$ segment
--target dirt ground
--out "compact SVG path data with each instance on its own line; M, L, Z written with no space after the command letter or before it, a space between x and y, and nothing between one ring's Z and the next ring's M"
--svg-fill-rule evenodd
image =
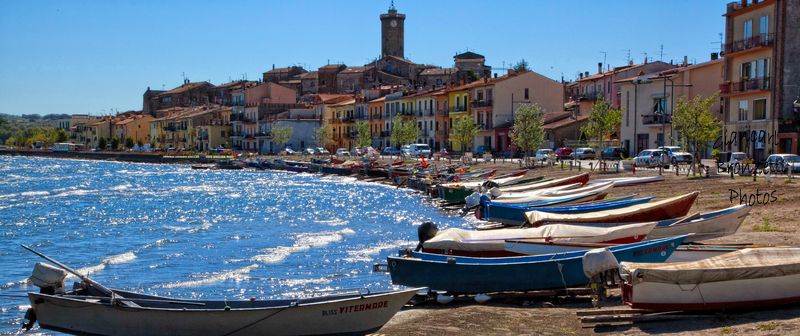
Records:
M575 298L542 298L533 300L511 299L493 300L483 304L467 301L443 305L428 303L401 311L376 334L390 335L442 335L463 334L486 335L586 335L590 334L629 335L660 334L695 335L781 335L800 334L800 305L767 310L702 314L674 321L638 323L625 326L596 328L582 328L576 316L576 311L591 309L589 297L579 296ZM800 246L800 178L788 184L786 176L768 181L761 177L755 183L750 176L733 179L726 175L708 178L687 178L684 171L678 178L673 171L663 173L666 179L662 182L614 189L609 197L638 193L642 196L670 197L694 191L701 192L690 213L719 209L739 204L742 199L736 195L747 195L746 199L755 203L749 216L734 235L709 241L717 243L749 243L763 245ZM578 172L553 168L540 168L528 174L552 177L571 175ZM604 304L604 309L623 308L618 290L612 290L612 299ZM592 178L633 176L628 172L621 174L604 174L592 173ZM638 170L636 176L655 175L656 171ZM483 164L509 170L515 166Z

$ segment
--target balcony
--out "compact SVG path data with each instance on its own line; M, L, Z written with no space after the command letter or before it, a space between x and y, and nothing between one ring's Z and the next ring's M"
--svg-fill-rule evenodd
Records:
M353 118L356 120L368 120L368 115L366 114L359 114L361 115L357 115Z
M409 110L403 110L398 113L398 115L414 116L413 115L413 111Z
M474 108L485 107L490 107L493 105L493 101L491 100L475 100L471 102L471 106Z
M455 107L451 109L449 109L449 113L460 113L467 112L467 108L466 107L462 107L458 106L460 107Z
M761 34L749 38L736 41L729 43L723 44L723 55L726 55L748 50L753 49L770 46L773 44L775 38L774 34Z
M271 132L258 132L257 134L256 132L256 137L271 137Z
M389 137L391 136L391 132L389 131L381 131L380 134L381 137Z
M643 124L646 125L654 125L671 124L671 115L657 114L651 114L647 115L643 115Z
M448 109L444 108L445 109L437 109L436 114L440 116L448 116Z
M770 90L770 77L764 77L760 78L753 79L732 83L731 87L732 93L753 91Z
M578 95L578 100L590 100L592 101L597 99L598 97L598 93L596 92L589 92L591 93L586 93Z
M380 119L382 118L382 114L380 113L373 113L371 117L373 119Z

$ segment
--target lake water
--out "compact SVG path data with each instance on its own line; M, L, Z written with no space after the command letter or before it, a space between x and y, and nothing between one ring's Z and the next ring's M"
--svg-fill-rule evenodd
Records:
M184 165L160 165L0 156L0 303L0 334L17 334L28 303L23 292L39 290L25 282L38 258L18 245L28 244L66 264L79 269L106 286L183 298L223 298L232 299L292 297L363 288L378 290L393 288L388 274L372 273L372 265L402 247L416 245L416 225L430 219L441 227L470 225L467 219L445 214L408 190L360 182L353 178L333 177L272 171L198 171ZM66 283L68 289L77 278L68 277Z

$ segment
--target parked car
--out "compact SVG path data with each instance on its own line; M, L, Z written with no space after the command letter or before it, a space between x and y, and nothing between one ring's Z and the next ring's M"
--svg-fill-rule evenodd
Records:
M571 155L573 151L573 149L567 147L563 147L555 150L555 152L554 152L558 159L567 159L571 158Z
M427 157L431 157L431 150L429 144L410 144L402 147L403 154L410 156L417 157L422 156Z
M484 155L487 151L491 152L491 149L486 147L487 146L479 145L474 152L475 156L480 156Z
M296 153L297 152L288 147L284 148L280 153L282 155L295 155Z
M393 147L387 147L383 149L382 154L383 155L400 155L401 153L401 151Z
M320 147L316 147L314 151L314 154L319 155L327 155L331 153L326 149L321 147Z
M660 167L658 166L668 167L670 163L669 155L665 150L661 149L646 149L639 153L634 159L634 164L638 167Z
M315 155L315 150L316 149L308 147L310 148L305 148L303 151L303 155Z
M734 169L737 164L747 159L747 154L743 152L719 152L718 166L719 170L724 171L728 171L728 169Z
M586 159L596 159L596 154L593 148L578 148L572 153L572 157L579 160Z
M351 156L350 152L345 148L338 148L336 151L336 156Z
M685 151L681 150L680 146L661 146L657 148L667 151L668 155L669 155L671 164L676 165L680 163L689 163L693 162L693 156L689 153Z
M620 160L629 156L628 152L622 147L606 147L601 153L601 158L605 160Z
M792 173L800 173L800 156L793 154L775 154L768 156L764 170L764 174L768 174L771 170L775 170L775 172L784 173L788 173L790 169Z
M540 149L536 151L535 155L535 159L538 161L543 161L552 160L556 159L556 155L552 149Z

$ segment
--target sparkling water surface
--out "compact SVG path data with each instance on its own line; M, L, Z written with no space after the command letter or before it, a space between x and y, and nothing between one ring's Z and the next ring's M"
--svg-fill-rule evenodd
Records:
M110 287L181 298L225 298L230 299L303 297L354 289L384 290L393 288L388 274L372 273L372 266L400 248L416 245L416 225L430 219L441 227L470 226L469 220L441 212L422 197L408 190L357 181L353 178L271 171L214 171L192 170L186 165L163 165L0 156L0 334L17 334L25 311L30 306L23 293L39 289L25 282L35 262L43 260L18 246L25 243ZM25 334L54 334L40 329ZM77 278L70 276L66 281L68 289Z

